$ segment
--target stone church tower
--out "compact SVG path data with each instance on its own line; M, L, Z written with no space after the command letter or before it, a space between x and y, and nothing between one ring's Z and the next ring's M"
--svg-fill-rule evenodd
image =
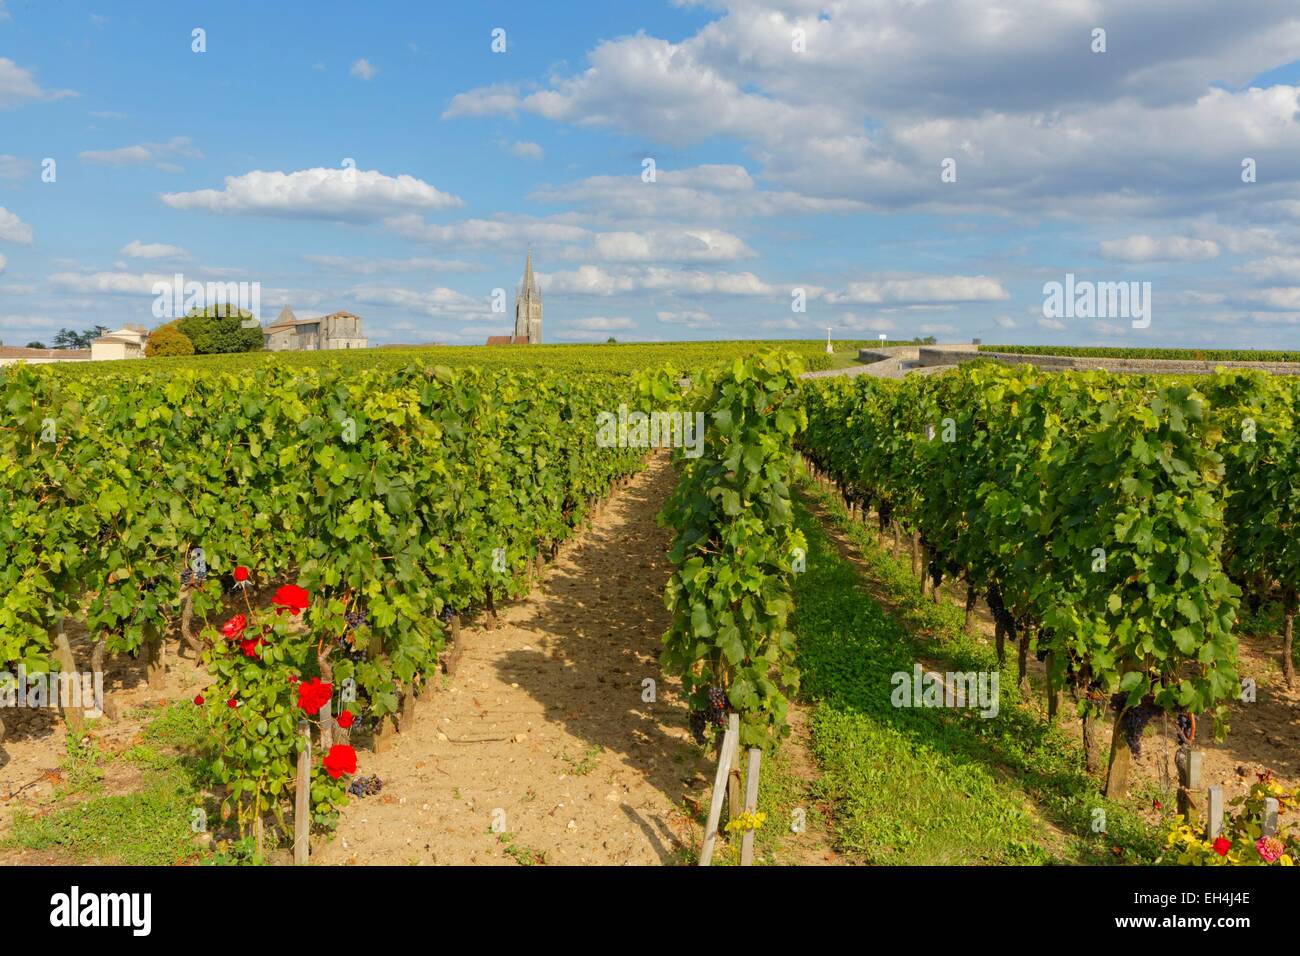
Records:
M542 340L542 304L540 291L534 277L531 259L531 251L529 251L522 283L517 289L516 300L516 315L513 339L514 343L540 344Z

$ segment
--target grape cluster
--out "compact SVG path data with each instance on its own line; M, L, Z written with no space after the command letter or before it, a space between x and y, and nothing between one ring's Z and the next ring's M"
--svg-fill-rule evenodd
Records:
M113 535L113 528L107 524L101 524L98 533L98 541L102 544L107 544L111 539Z
M1120 729L1124 736L1131 753L1135 757L1141 757L1141 744L1143 733L1147 725L1161 710L1151 698L1146 698L1137 705L1125 711L1120 724ZM1118 710L1123 707L1126 695L1117 694L1112 697L1112 707Z
M368 626L368 613L362 609L348 613L345 617L347 630L352 631L358 630L364 627Z
M728 702L725 690L720 687L709 687L707 697L707 703L704 709L692 711L690 715L690 725L692 733L698 743L704 744L706 740L706 729L710 724L720 729L724 727L726 723Z
M449 624L456 613L454 609L449 605L444 605L438 616L443 624Z
M197 584L201 584L205 581L207 574L207 570L199 571L195 571L190 568L184 568L180 575L180 580L182 585Z
M1179 712L1176 717L1177 726L1180 738L1180 740L1190 743L1194 738L1194 723L1191 715L1185 712Z
M363 797L377 794L382 790L383 782L377 774L373 776L359 776L353 779L348 788L348 792L354 796Z
M1045 661L1050 651L1053 633L1050 629L1044 628L1038 632L1036 650L1035 654L1037 661L1041 662Z

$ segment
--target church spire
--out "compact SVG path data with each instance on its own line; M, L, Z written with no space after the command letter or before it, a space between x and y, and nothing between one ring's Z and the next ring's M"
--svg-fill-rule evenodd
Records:
M531 292L535 292L536 288L531 259L531 249L530 247L527 254L525 271L523 281L523 287L526 293Z

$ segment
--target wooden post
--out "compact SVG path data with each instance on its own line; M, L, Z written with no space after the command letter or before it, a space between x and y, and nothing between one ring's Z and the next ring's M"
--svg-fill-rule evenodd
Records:
M756 812L758 793L761 758L761 750L757 748L749 748L749 755L746 782L746 789L744 809L745 813L750 814ZM747 830L743 833L741 852L741 866L752 866L755 831Z
M1047 669L1046 675L1047 691L1047 709L1049 722L1055 723L1060 706L1061 696L1060 688L1056 684L1054 677L1055 652L1049 652L1046 659Z
M1025 627L1020 629L1018 640L1017 678L1019 691L1022 697L1027 697L1029 690L1029 684L1027 672L1027 661L1029 645L1034 632L1034 627Z
M165 649L163 640L160 630L155 622L149 621L143 625L143 638L146 654L146 671L149 690L160 690L164 688L166 671L165 660Z
M995 618L995 639L997 656L999 668L1005 666L1005 629L1001 617Z
M312 764L310 726L306 720L300 720L298 726L299 732L303 739L303 747L298 756L296 789L295 796L295 814L294 861L295 865L306 865L309 861L309 843L311 815L310 781Z
M319 713L320 725L320 746L326 753L333 745L333 735L334 723L332 711L332 698L325 702Z
M492 588L489 585L486 589L486 605L487 617L486 626L490 629L495 629L498 625L498 620Z
M739 716L733 713L729 719L729 725L720 747L719 761L714 784L709 814L706 824L699 865L706 867L711 864L723 802L726 795L726 782L738 747L739 727Z
M1207 817L1206 838L1212 841L1219 837L1222 831L1224 812L1224 803L1222 786L1211 786L1207 792Z
M1128 776L1131 755L1121 728L1125 708L1115 715L1113 724L1111 746L1105 792L1107 799L1115 799L1127 794Z
M1292 589L1287 592L1284 602L1284 627L1282 657L1283 674L1288 688L1292 688L1294 684L1293 637L1294 629L1294 623L1297 607L1297 597L1295 591Z
M67 680L80 684L76 669L75 659L64 629L64 621L61 619L59 624L50 630L54 631L53 644L60 675L67 673ZM69 732L78 737L82 734L85 724L84 708L76 706L65 706L62 697L61 689L66 681L61 676L51 693L52 698L56 698ZM54 705L57 701L51 698L50 704Z
M1099 718L1085 713L1082 717L1082 733L1085 755L1085 768L1088 773L1095 773L1099 770L1100 762L1100 741Z
M410 732L414 730L416 713L416 694L413 683L405 689L400 720L399 729L404 732Z
M1262 837L1272 837L1277 835L1278 827L1279 801L1275 798L1270 797L1265 799L1264 815L1261 834Z
M973 584L968 582L963 629L966 633L970 633L972 624L973 613L977 598L977 592Z
M9 763L11 759L3 745L6 734L5 722L0 718L0 769Z
M1201 794L1203 788L1202 773L1202 753L1198 748L1180 747L1175 754L1175 764L1179 779L1179 789L1177 795L1177 812L1189 821L1199 819L1203 811L1204 801Z

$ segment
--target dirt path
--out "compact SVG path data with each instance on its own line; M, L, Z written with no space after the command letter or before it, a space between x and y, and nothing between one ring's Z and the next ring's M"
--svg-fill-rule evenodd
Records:
M708 772L687 732L686 710L675 683L662 679L658 662L659 640L669 621L661 593L670 568L665 556L669 535L654 519L676 480L667 456L659 456L602 510L589 531L563 549L533 594L502 612L500 628L465 627L466 650L454 678L421 709L413 730L399 735L385 753L359 752L359 774L378 774L385 783L381 794L351 801L333 839L314 853L313 863L478 864L541 861L553 864L650 864L678 862L691 830L679 804L689 782ZM655 703L643 702L643 679L657 680ZM504 832L493 832L494 812Z

